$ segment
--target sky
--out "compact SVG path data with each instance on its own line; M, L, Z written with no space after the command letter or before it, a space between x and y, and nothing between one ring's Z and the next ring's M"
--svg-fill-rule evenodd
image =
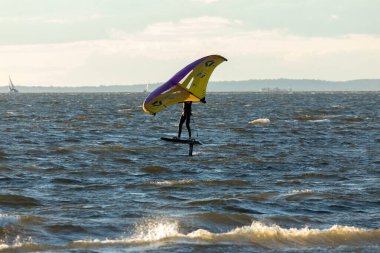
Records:
M215 70L211 81L284 78L301 79L319 79L337 81L380 78L380 0L375 0L0 0L0 85L7 85L9 74L15 84L34 86L62 86L121 85L164 82L186 65L201 57L212 54L220 54L229 60Z

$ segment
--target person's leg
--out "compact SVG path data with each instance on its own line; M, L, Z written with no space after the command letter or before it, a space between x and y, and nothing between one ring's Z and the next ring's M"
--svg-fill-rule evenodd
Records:
M183 114L180 119L179 125L178 128L178 139L180 139L181 135L182 127L185 120L185 116Z
M187 115L186 120L186 127L188 131L189 140L190 138L191 140L191 135L190 120L190 115Z

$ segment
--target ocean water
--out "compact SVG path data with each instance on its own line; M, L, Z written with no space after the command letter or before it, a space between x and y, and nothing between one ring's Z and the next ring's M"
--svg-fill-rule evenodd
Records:
M194 146L193 157L188 157L188 145L167 143L160 140L160 136L175 136L182 105L173 106L154 116L143 113L141 105L146 95L142 93L58 94L0 94L0 252L243 252L380 252L380 92L366 93L296 93L292 94L250 93L212 93L207 96L207 104L193 104L193 136L204 144ZM185 128L182 136L188 135Z

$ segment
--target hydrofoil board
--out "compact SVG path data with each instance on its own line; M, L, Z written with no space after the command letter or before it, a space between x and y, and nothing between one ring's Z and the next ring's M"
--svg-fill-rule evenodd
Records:
M191 143L193 144L202 145L202 143L194 139L189 139L191 140L185 139L179 139L175 137L167 138L169 137L161 137L161 141L162 140L170 142L186 144L191 144Z

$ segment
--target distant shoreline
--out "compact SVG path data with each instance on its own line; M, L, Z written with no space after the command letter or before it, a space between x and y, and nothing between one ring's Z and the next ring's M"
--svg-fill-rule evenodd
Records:
M357 92L380 91L380 79L364 79L345 81L330 81L307 79L270 79L254 80L239 81L228 81L210 82L207 89L208 92L252 92L275 93L306 92L346 92L353 91ZM22 93L90 93L135 92L143 92L146 88L146 84L126 85L110 85L88 86L73 87L53 86L25 86L15 84L18 90ZM0 86L0 93L8 93L8 85L4 86ZM149 84L150 91L154 89L162 83Z

